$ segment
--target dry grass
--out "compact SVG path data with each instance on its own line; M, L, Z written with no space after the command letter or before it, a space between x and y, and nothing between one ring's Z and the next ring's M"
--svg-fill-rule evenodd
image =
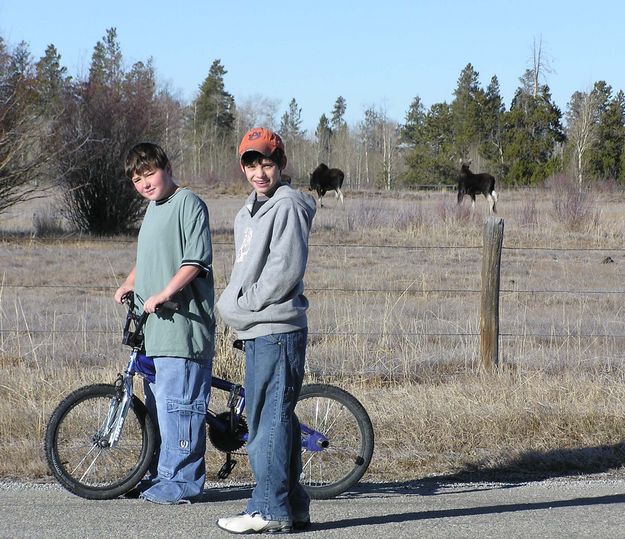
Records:
M331 198L315 218L307 282L311 302L308 380L331 380L355 393L370 411L377 434L376 452L369 477L383 480L449 473L576 469L584 472L620 469L622 459L624 377L622 350L625 333L622 296L624 267L625 205L618 193L603 193L557 205L555 188L549 191L501 191L498 208L505 221L501 308L502 371L489 377L479 372L479 301L482 225L486 202L478 199L476 214L455 206L454 193L404 193L399 196L348 194L343 208ZM30 221L38 206L33 204L2 217L0 293L0 477L41 477L47 474L40 450L46 421L56 403L71 390L87 383L110 381L123 366L128 352L118 343L124 310L111 301L113 291L133 263L134 238L99 240L70 236L49 212L44 221ZM214 272L218 289L224 287L232 262L231 226L242 197L204 195L210 208L215 247ZM242 379L242 360L229 348L230 335L220 340L214 374ZM218 470L219 456L208 463L213 474Z

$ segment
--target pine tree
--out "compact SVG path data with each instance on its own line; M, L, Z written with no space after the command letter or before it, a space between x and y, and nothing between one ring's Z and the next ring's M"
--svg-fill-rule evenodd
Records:
M423 140L423 132L426 116L425 109L420 97L416 96L411 103L408 111L405 117L405 123L400 126L400 138L403 143L410 145L415 145L419 143Z
M513 184L526 185L535 184L544 180L562 166L556 151L565 138L561 123L562 113L553 102L548 85L540 86L538 96L533 96L534 86L532 72L528 70L520 80L521 84L514 95L509 112L505 116L505 122L503 142L504 163L507 171L506 181Z
M340 95L336 100L333 108L331 122L330 120L330 125L333 131L337 132L341 129L346 127L346 123L344 118L346 111L347 107L346 100Z
M420 129L407 131L405 136L410 136L414 141L414 147L406 156L406 171L402 180L408 184L431 184L443 182L448 183L452 182L457 174L456 161L454 157L454 144L453 118L450 104L444 103L435 103L425 114L422 125ZM408 116L413 117L415 112L420 110L419 104L415 100Z
M102 40L98 41L94 47L89 73L89 84L96 87L100 87L105 86L109 88L121 82L123 68L122 63L123 58L117 36L116 28L113 27L106 30L106 33Z
M315 132L319 148L318 153L318 160L326 164L330 162L330 140L332 133L328 119L325 114L322 114Z
M625 145L625 96L622 90L612 97L612 88L603 81L595 83L593 90L597 93L599 102L599 116L597 128L597 139L596 143L589 153L588 164L589 173L597 178L618 180L621 176L621 154Z
M71 81L71 77L67 75L67 68L61 65L61 57L56 48L53 44L49 44L44 54L36 64L36 85L43 108L51 112L58 109L63 93L69 88Z
M194 122L197 129L213 134L217 139L226 140L233 134L235 121L235 104L233 96L225 90L224 76L228 73L219 59L213 61L206 78L200 87L199 94L193 105L194 111Z
M301 129L302 121L301 116L302 110L299 106L295 98L292 98L289 104L288 109L283 115L281 119L280 130L280 134L286 139L293 140L304 135L304 131Z
M479 150L480 155L492 163L493 168L496 168L499 175L503 173L502 167L503 163L503 135L505 108L500 92L499 83L497 77L493 76L486 90L484 97L484 101L481 115L482 131L482 140ZM494 166L496 162L499 166Z
M482 142L482 120L481 111L484 100L484 93L479 84L479 74L469 62L460 74L457 87L454 93L455 98L451 105L453 121L454 139L455 150L459 157L464 158L468 157L471 149L477 147Z

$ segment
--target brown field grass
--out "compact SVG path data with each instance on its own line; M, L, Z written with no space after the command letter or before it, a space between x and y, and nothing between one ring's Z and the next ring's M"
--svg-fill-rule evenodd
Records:
M498 473L504 470L547 473L620 471L623 461L625 369L622 358L625 329L623 313L625 206L622 192L605 192L570 201L560 185L549 190L501 191L498 213L506 222L501 281L501 369L492 375L479 370L479 301L482 227L486 202L479 199L473 216L466 205L458 211L453 192L401 193L347 193L344 208L329 196L315 218L306 283L311 306L307 381L328 380L350 390L364 403L373 420L377 438L369 479L390 480L466 472ZM110 297L134 261L134 238L97 239L66 233L53 201L45 200L14 207L0 219L0 477L43 478L48 475L41 453L43 431L52 409L66 393L86 383L111 381L127 359L127 350L118 343L124 311ZM214 270L218 291L226 284L232 261L231 224L242 198L223 194L214 198L200 189L209 206L215 246ZM241 379L241 360L230 350L228 334L221 338L214 373ZM209 468L214 475L221 459L212 450ZM246 478L245 465L236 472Z

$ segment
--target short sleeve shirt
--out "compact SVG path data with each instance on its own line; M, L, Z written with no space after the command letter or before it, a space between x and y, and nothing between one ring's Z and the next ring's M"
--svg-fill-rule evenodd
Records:
M152 295L161 291L182 266L191 265L200 268L200 273L194 280L173 296L171 300L179 303L181 307L178 312L160 311L149 316L145 328L145 340L146 354L150 356L166 356L202 359L213 358L215 325L214 310L214 288L212 268L212 249L207 205L197 195L186 189L179 189L167 200L149 203L138 237L135 283L135 296L138 308L142 309L143 302Z

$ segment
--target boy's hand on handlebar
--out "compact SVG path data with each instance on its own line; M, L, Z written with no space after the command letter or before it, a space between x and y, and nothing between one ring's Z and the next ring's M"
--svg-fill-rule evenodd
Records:
M114 299L116 303L121 304L123 303L123 299L125 295L134 290L134 287L126 284L122 284L116 291L114 295Z
M166 302L169 301L170 297L162 293L160 293L149 297L145 302L143 306L143 310L148 313L152 313L156 312L161 305Z

